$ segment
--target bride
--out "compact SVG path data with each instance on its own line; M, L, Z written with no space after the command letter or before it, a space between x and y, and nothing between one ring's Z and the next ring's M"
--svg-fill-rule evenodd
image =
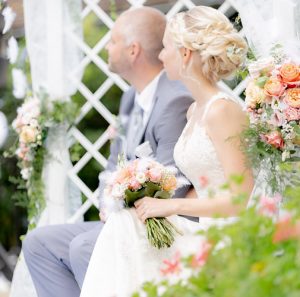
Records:
M195 101L187 112L187 124L175 147L174 158L178 167L193 184L194 190L189 193L186 199L173 199L163 200L145 197L136 202L136 209L125 209L110 216L97 240L86 275L80 297L93 297L130 296L143 282L163 279L160 270L164 259L171 256L178 250L183 254L195 252L202 238L193 234L199 229L205 230L212 224L222 224L230 222L247 203L247 198L243 204L235 204L232 198L244 192L249 197L253 187L252 171L245 166L245 157L240 149L239 134L247 123L246 116L237 102L218 89L216 82L234 72L243 61L247 48L246 43L223 14L209 7L200 6L177 14L168 23L163 42L164 48L159 55L170 79L181 80L191 92ZM184 234L177 237L171 248L159 250L149 245L144 224L145 220L152 217L168 217ZM220 187L233 175L243 175L243 182L239 185L229 183L229 189L221 191ZM199 216L199 223L192 222L178 215ZM224 217L223 219L211 218L216 215ZM211 195L215 199L208 199Z

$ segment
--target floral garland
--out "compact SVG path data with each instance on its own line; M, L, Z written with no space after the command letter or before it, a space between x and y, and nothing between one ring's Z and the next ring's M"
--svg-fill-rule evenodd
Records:
M268 182L272 188L273 192L280 191L280 184L285 184L291 175L287 176L285 170L283 174L279 174L279 167L295 161L299 161L300 137L300 65L292 61L281 53L280 47L277 47L269 58L261 59L249 65L250 81L246 89L246 106L250 121L250 127L244 131L243 136L244 148L249 157L252 167L259 169L262 162L268 161L264 166L269 167Z
M20 206L27 207L28 213L28 218L31 228L35 227L35 223L45 206L44 188L44 184L42 180L42 172L47 151L45 145L49 129L55 127L60 124L64 124L71 125L74 121L79 111L77 105L71 101L52 101L45 95L33 95L26 98L22 106L18 108L16 118L12 124L13 128L17 134L17 141L6 155L9 156L17 156L18 160L18 167L20 168L21 178L11 177L11 181L16 184L21 191L15 194L14 198Z

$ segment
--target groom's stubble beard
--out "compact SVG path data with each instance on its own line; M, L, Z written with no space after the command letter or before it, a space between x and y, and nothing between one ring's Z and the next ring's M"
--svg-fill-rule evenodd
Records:
M125 56L121 56L119 60L115 61L113 61L109 56L108 61L108 69L112 72L119 75L124 79L126 79L127 73L130 72L131 66Z

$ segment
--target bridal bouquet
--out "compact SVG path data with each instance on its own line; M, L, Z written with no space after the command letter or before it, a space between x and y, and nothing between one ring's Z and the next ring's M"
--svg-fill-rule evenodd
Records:
M254 168L261 165L262 160L268 160L271 171L275 172L277 165L284 162L297 160L299 156L300 136L300 65L284 57L277 56L259 60L249 65L250 81L246 89L246 105L250 120L250 127L244 131L243 140L245 143L245 147Z
M149 158L141 158L128 163L120 162L118 168L107 180L103 195L103 206L105 209L105 214L127 207L133 207L135 201L146 196L161 199L167 199L172 197L177 187L179 186L180 178L176 178L177 169L172 167L165 167L159 163ZM151 218L146 220L147 237L151 245L159 249L161 248L170 247L174 241L174 237L176 233L181 234L172 223L167 218Z

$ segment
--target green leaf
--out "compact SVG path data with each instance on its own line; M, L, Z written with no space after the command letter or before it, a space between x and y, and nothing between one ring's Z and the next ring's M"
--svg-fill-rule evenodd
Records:
M154 197L156 192L161 190L161 187L158 185L152 182L147 182L145 185L146 196L150 197Z
M171 196L169 192L165 191L161 190L163 191L157 191L154 196L154 198L169 199Z
M260 87L263 88L268 79L268 77L266 76L263 76L259 77L257 80L256 78L255 84Z
M125 200L126 206L131 207L135 206L134 205L134 202L141 198L145 197L146 195L147 197L145 188L140 189L142 190L137 191L133 191L129 190L130 189L125 190Z

